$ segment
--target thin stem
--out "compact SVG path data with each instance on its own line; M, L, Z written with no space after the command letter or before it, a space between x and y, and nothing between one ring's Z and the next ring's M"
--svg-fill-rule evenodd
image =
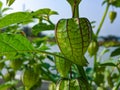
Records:
M21 53L28 52L32 53L35 52L40 53L47 54L55 56L68 60L68 59L62 56L58 55L54 53L49 52L41 50L22 50L17 52ZM12 51L10 52L3 52L6 53L12 53L17 51ZM1 52L0 52L1 55L3 53Z
M87 77L84 70L82 66L78 66L77 64L78 72L79 70L80 77L83 77L86 81L87 79Z
M116 89L114 90L118 90L120 85L120 77L119 77L116 87Z
M79 16L79 5L74 4L74 7L72 7L72 18L78 18Z
M94 68L93 66L95 72L96 69L97 63L97 51L96 54L94 56Z
M96 38L97 38L99 34L104 22L107 15L107 13L109 9L109 4L107 4L107 5L102 18L97 30L96 34ZM96 69L97 63L97 52L94 56L94 71Z
M70 79L72 79L72 67L70 67Z
M120 75L120 70L118 66L116 67Z
M90 85L89 85L87 77L83 67L78 65L77 66L80 76L80 78L84 79L86 84L86 85L90 87Z
M41 51L40 49L40 51L38 50L37 52L43 53L51 55L62 58L66 60L68 60L68 59L62 56L58 55L57 54L45 51Z
M102 27L104 22L109 8L109 4L108 3L104 12L104 14L101 21L97 30L96 34L97 38Z
M86 89L87 90L88 90L89 87L89 90L91 90L90 83L89 85L88 79L85 72L83 67L78 65L77 66L80 76L80 78L82 78L83 79L86 86L87 86Z
M72 11L72 18L79 18L79 5L81 1L82 0L68 0L66 1L70 4Z

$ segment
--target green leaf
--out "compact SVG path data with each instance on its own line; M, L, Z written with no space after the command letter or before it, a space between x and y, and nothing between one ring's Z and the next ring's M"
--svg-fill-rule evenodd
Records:
M113 56L111 57L116 56L120 55L120 48L115 49L113 52L112 52L110 56Z
M5 83L0 85L0 90L7 90L14 85L15 85L19 82L17 81L9 81Z
M102 56L108 52L109 52L109 49L105 48L101 51L100 56Z
M43 31L50 30L54 30L55 29L55 25L53 24L40 23L36 25L32 28L32 31L35 36L36 35L40 32Z
M108 2L105 0L102 2L102 6L103 5Z
M66 60L63 58L57 57L56 55L55 60L56 67L58 71L62 77L67 77L68 74L72 63L71 62L71 61ZM62 55L59 53L60 56L64 56Z
M51 11L50 10L49 15L57 15L59 14L55 11Z
M39 49L44 51L45 50L51 49L44 43L42 43L39 48L41 48Z
M49 65L51 64L46 63L42 63L42 66L48 70L51 66Z
M17 12L9 14L4 17L0 19L0 28L2 28L10 25L19 23L27 21L32 19L32 17L29 12Z
M120 8L120 1L119 0L115 0L115 2L111 4L114 6L118 8L119 6Z
M107 62L100 64L100 66L116 66L116 64L112 62Z
M16 0L7 0L8 7L9 6L11 6L14 2Z
M102 3L103 6L106 2L107 3L111 5L116 7L116 8L120 7L120 1L118 0L104 0Z
M0 0L0 9L2 9L3 4Z
M47 54L47 58L51 61L52 61L53 63L54 59L52 56L48 55Z
M0 34L0 54L11 54L11 52L28 52L34 50L33 46L32 45L28 40L26 40L28 39L23 36L19 34Z
M2 13L9 10L12 10L12 8L3 8Z
M43 8L45 9L40 9L32 13L33 16L44 15L57 15L59 14L55 11L52 11L52 10L48 8Z

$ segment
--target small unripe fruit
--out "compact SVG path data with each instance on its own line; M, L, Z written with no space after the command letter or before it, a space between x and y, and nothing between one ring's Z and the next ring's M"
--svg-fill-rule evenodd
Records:
M97 41L91 41L91 42L88 48L88 52L90 55L91 56L95 55L98 50L98 45Z
M111 23L113 23L113 22L115 19L117 15L118 14L114 11L110 11L109 14L109 18Z
M29 90L31 88L38 82L39 78L39 74L34 71L34 69L30 68L29 68L25 69L25 71L23 73L22 77L22 81L26 89L24 90Z

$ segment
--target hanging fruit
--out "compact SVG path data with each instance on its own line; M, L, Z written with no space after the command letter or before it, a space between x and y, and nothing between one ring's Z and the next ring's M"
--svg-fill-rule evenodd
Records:
M22 77L22 81L25 87L25 90L30 90L30 88L31 88L38 82L39 78L39 74L38 73L33 70L35 69L29 68L25 69L25 71L23 73Z
M98 42L93 40L93 42L92 40L88 48L88 52L91 57L96 54L96 53L98 50Z
M88 88L88 86L84 80L80 79L62 79L57 83L56 90L90 90L90 88Z
M111 23L113 23L113 22L115 19L117 15L118 14L114 11L110 11L109 14L109 18Z
M67 0L70 4L72 7L73 14L72 18L66 19L62 19L58 21L55 32L56 40L61 51L64 56L68 59L74 63L79 65L82 66L87 66L88 63L85 57L84 56L85 53L88 47L91 40L92 28L90 23L88 19L86 18L79 18L78 7L79 4L81 0L74 0L74 6L73 4L73 0L71 1L72 0Z

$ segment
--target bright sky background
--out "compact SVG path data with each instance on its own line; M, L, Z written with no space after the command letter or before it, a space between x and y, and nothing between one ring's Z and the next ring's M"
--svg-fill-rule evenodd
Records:
M14 9L9 12L18 11L22 11L23 9L24 4L25 6L25 10L35 10L43 8L49 8L58 12L59 14L60 15L55 15L51 17L51 20L55 23L57 23L58 20L62 18L70 18L71 16L71 11L70 11L71 9L69 5L66 0L16 0L14 4L10 7ZM80 17L86 17L91 21L96 21L95 26L96 24L96 28L92 31L96 32L97 27L100 21L104 11L105 7L105 4L103 7L101 4L103 0L82 0L82 1L80 5ZM113 24L110 24L110 19L109 21L108 14L102 29L102 30L100 34L101 36L110 35L115 35L120 36L120 8L114 8L114 10L118 12L117 14L117 18ZM112 7L110 7L109 11L113 10L112 9ZM3 1L5 3L6 0L0 0Z

